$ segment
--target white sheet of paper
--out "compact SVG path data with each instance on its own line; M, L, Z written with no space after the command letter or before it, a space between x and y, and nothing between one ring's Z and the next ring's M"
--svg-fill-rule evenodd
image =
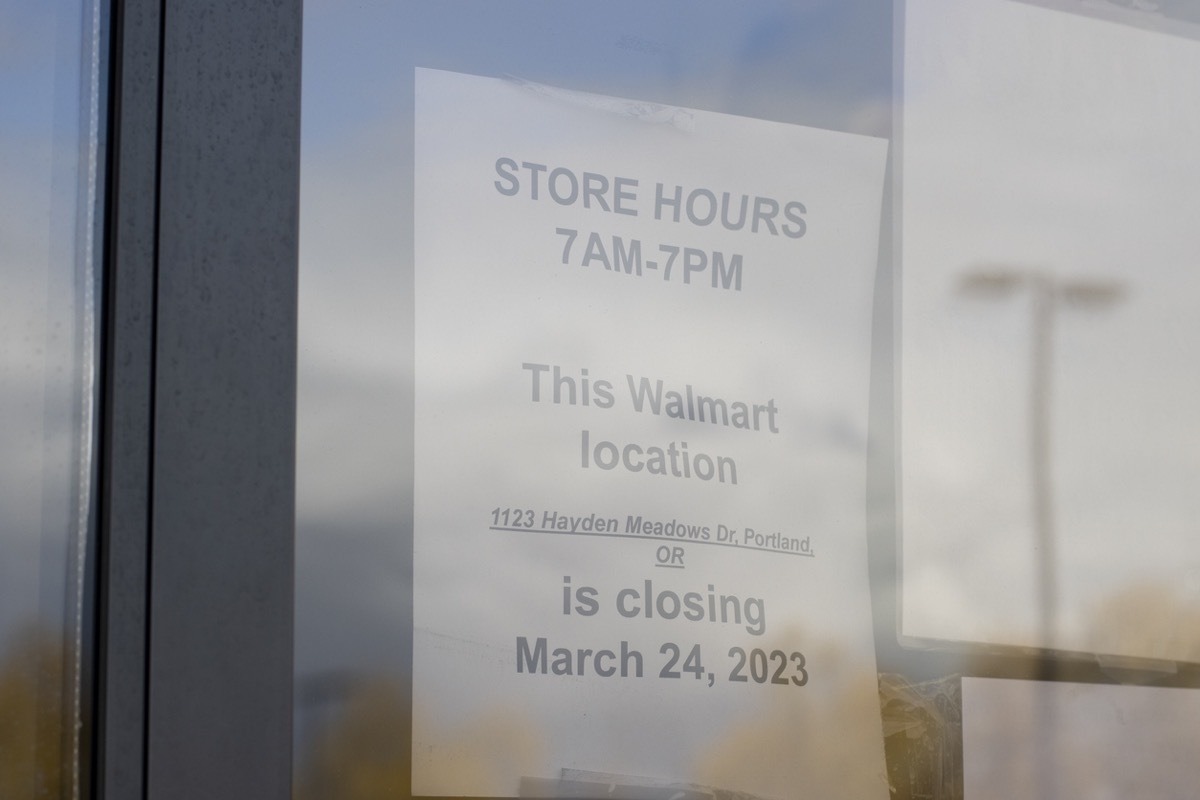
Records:
M515 796L524 778L554 781L587 776L646 796L687 785L733 789L764 797L886 798L865 549L864 498L870 319L886 144L884 140L573 92L522 82L421 69L416 75L416 419L414 555L413 789L419 795Z
M909 0L906 4L901 181L902 256L900 429L903 538L903 633L916 637L1039 646L1163 659L1200 660L1200 633L1172 623L1183 609L1200 609L1200 423L1199 318L1194 309L1200 286L1195 256L1200 252L1200 42L1064 10L1010 0ZM1047 422L1050 564L1058 608L1043 600L1036 571L1044 555L1034 523L1031 396L1036 391L1049 398ZM1054 319L1043 342L1051 362L1040 389L1033 387L1030 275L1055 282ZM960 291L965 275L987 271L1025 277L1005 295ZM1120 289L1110 302L1073 303L1068 290L1107 285Z
M1195 757L1195 732L1200 729L1200 693L1193 690L965 678L962 685L963 720L964 796L969 800L1021 798L1172 798L1193 796L1200 777L1200 766Z

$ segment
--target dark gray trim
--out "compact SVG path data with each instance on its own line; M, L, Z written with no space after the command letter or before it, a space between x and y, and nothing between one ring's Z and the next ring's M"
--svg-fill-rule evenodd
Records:
M286 798L290 796L295 362L301 7L299 0L276 3L116 0L111 11L113 42L107 229L99 561L96 796L110 800L225 798Z
M106 208L104 341L101 362L103 381L101 426L98 579L95 796L112 800L139 800L144 796L147 603L153 384L153 329L155 288L160 37L160 0L125 0L111 5L111 60Z
M290 795L291 760L295 379L301 0L170 1L164 11L156 337L146 792L150 798L284 800Z

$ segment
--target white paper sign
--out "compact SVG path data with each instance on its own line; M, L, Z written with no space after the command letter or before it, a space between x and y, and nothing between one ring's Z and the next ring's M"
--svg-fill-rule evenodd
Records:
M1200 692L1188 689L964 678L962 684L964 797L974 800L1006 800L1010 798L1180 798L1194 796L1200 772L1196 757L1195 733L1200 727Z
M1045 647L1157 659L1194 660L1200 649L1200 632L1173 625L1175 615L1200 607L1200 457L1200 393L1197 253L1200 249L1200 42L1115 22L1128 17L1163 18L1106 3L992 0L908 0L906 10L902 147L902 261L900 427L903 536L903 631L909 636ZM1088 8L1113 20L1067 12Z
M886 142L871 138L567 91L523 82L419 69L416 79L416 419L414 555L413 791L418 795L503 796L600 791L616 796L704 796L711 787L765 797L886 798L863 526L870 320Z

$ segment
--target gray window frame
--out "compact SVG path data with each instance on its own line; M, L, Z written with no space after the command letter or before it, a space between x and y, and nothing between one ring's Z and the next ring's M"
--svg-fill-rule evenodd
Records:
M301 0L264 3L245 0L114 0L108 10L111 48L107 172L97 570L95 700L92 796L110 800L289 797L291 776L295 379Z

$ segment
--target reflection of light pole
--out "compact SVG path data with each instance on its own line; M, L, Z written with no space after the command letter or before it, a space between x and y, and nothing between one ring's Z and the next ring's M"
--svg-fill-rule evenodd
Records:
M1057 645L1057 566L1050 459L1051 393L1053 328L1058 304L1083 308L1105 308L1120 300L1126 290L1119 282L1090 279L1059 279L1040 271L1005 265L987 265L963 275L959 289L965 293L998 297L1009 295L1026 286L1031 293L1031 361L1029 410L1031 495L1033 515L1041 648L1052 649ZM1052 704L1047 696L1036 707L1037 737L1040 741L1036 767L1035 780L1041 799L1055 797L1051 751L1056 725ZM1038 678L1043 681L1053 680L1055 674L1053 658L1042 657Z
M1041 646L1050 650L1056 643L1057 596L1056 585L1056 553L1050 461L1051 400L1053 344L1052 334L1058 304L1082 308L1103 308L1111 305L1124 295L1124 286L1118 282L1089 279L1059 279L1039 271L1004 265L990 265L972 271L963 276L960 286L962 292L976 295L1007 296L1026 286L1031 293L1032 309L1030 396L1029 416L1031 492L1038 576L1037 582L1041 624L1040 636Z

